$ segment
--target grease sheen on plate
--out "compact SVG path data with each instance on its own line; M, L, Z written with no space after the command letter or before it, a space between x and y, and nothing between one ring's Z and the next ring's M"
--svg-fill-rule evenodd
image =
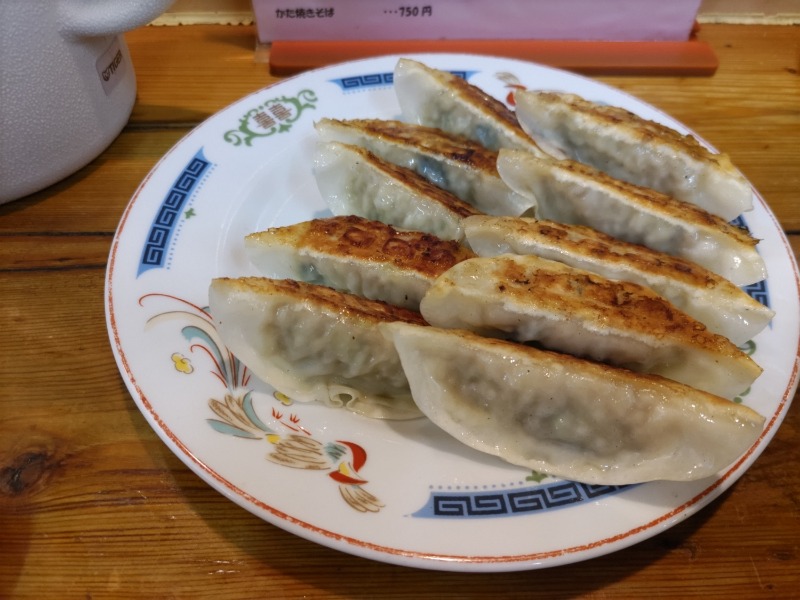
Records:
M401 565L452 571L501 571L550 567L610 553L659 533L701 509L733 484L764 450L783 419L795 391L799 307L797 265L777 221L754 189L755 210L744 214L744 223L757 239L770 272L767 280L746 289L777 312L772 324L745 346L765 372L740 400L768 418L763 435L739 461L714 477L691 483L656 482L625 487L586 485L535 474L468 449L423 419L402 422L378 421L322 406L295 404L253 377L221 344L206 309L208 284L213 277L257 275L243 255L243 238L248 233L329 214L311 175L315 120L322 118L400 118L391 83L397 55L348 63L302 74L245 97L202 123L164 156L140 186L123 215L109 257L105 298L109 335L120 372L143 415L169 448L206 482L228 498L267 521L306 539L358 556ZM691 131L654 108L622 92L583 77L517 60L445 54L411 56L431 66L456 72L498 98L505 99L515 86L567 91L621 107L686 133Z

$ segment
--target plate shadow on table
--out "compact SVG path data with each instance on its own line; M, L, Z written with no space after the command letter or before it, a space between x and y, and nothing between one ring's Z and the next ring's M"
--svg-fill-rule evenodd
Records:
M52 183L44 188L31 193L22 197L0 205L0 218L12 218L16 214L25 212L35 206L46 202L77 185L82 181L91 177L101 167L102 157L93 160L73 173L58 181Z
M142 131L151 131L155 129L185 129L187 133L210 117L212 113L165 104L161 105L137 102L133 108L133 112L125 130L129 132Z
M582 597L626 579L671 553L679 554L677 560L694 561L697 549L692 537L712 516L730 492L725 493L698 513L654 537L614 553L587 561L552 568L498 573L465 573L418 569L379 562L344 553L298 537L262 520L228 500L193 474L162 444L150 444L151 451L161 454L153 460L174 466L174 483L197 516L221 538L254 559L243 571L257 586L259 577L297 582L292 588L324 591L332 596L359 599L374 598L379 587L383 598L420 596L420 589L426 590L424 597L484 598L488 597L523 598L543 597L554 599Z
M25 230L31 231L56 233L69 232L85 226L87 216L92 216L91 226L113 236L126 207L135 193L139 183L168 150L207 115L188 110L184 122L177 125L155 121L145 124L129 124L120 133L99 155L72 173L44 188L12 201L0 205L0 216L3 220L3 228L14 229L16 219L26 220ZM136 183L120 185L118 175L119 169L131 173ZM107 188L98 186L96 181L107 181ZM157 144L152 142L153 131L157 131ZM149 109L156 113L162 107L153 107ZM142 138L143 133L148 136L147 141Z

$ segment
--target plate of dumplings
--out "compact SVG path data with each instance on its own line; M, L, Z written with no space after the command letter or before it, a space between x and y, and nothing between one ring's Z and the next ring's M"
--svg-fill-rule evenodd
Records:
M798 273L792 250L765 201L725 155L668 115L622 91L574 74L522 61L457 54L376 57L309 71L247 96L211 117L180 140L142 182L122 216L109 257L105 293L106 316L113 354L135 403L164 443L203 480L239 506L300 537L359 557L422 569L483 572L545 568L603 556L658 534L710 504L750 468L778 430L796 389L799 330Z

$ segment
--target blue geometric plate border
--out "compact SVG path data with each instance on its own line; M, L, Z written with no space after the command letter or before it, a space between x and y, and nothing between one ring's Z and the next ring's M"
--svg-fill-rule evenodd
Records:
M163 268L168 261L170 248L177 228L181 220L181 215L188 202L213 164L205 157L201 148L192 158L176 179L166 195L154 218L147 235L143 249L138 270L137 277L147 270L155 268Z
M441 518L456 519L508 517L534 513L541 513L571 506L580 503L611 495L635 486L592 485L570 481L558 481L550 484L515 489L472 492L458 491L432 492L424 506L410 516L420 518Z
M393 72L385 72L381 73L376 73L357 75L329 80L338 85L342 91L347 92L360 91L373 89L381 87L388 87L393 85ZM467 80L478 71L451 71L452 74Z

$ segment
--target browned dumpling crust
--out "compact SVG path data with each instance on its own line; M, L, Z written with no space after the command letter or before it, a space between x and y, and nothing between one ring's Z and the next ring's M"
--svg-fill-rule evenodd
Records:
M558 158L567 157L590 165L607 173L612 177L657 190L663 193L694 204L729 221L752 208L753 196L751 187L742 174L736 169L727 155L712 153L691 136L682 134L668 127L640 117L622 108L595 103L574 94L550 91L522 90L516 93L517 117L524 130L541 145L548 144Z
M289 278L327 286L372 300L379 300L412 310L419 310L420 301L436 278L458 262L476 256L466 246L419 231L400 230L384 223L350 215L308 221L252 234L245 238L245 250L251 262L264 276L280 278Z
M482 172L494 175L496 170L497 153L472 140L449 134L438 128L415 125L396 120L372 119L352 119L344 121L328 120L339 126L360 132L371 138L388 141L394 144L419 148L446 159L463 164Z
M427 324L419 313L383 302L371 300L338 291L327 287L289 279L280 280L260 277L243 277L241 278L218 278L212 282L217 288L225 287L232 291L270 296L280 296L299 302L306 302L320 309L340 313L354 319L363 325L372 327L381 322L400 320L421 325Z
M430 202L434 202L446 208L449 212L462 218L480 213L473 207L446 190L433 184L410 169L402 167L381 159L373 153L357 146L349 146L350 150L358 154L361 159L386 174L387 178L400 182L420 195L428 198Z
M502 102L458 76L443 70L435 69L414 60L401 58L397 63L394 74L394 88L403 113L404 120L421 125L438 128L452 134L466 137L492 150L498 150L503 147L526 150L540 155L544 154L529 135L522 129L514 113Z
M423 231L445 239L463 240L463 232L460 223L465 217L483 213L450 192L430 182L412 169L389 162L360 146L332 141L318 143L314 158L314 173L320 193L335 216L352 214L402 228Z
M457 264L435 281L421 302L421 311L427 322L440 327L468 329L488 336L505 337L521 342L536 342L547 348L620 366L641 372L658 374L722 397L732 398L747 389L763 370L727 338L709 332L703 324L683 313L656 293L638 284L608 279L589 272L536 256L507 254L493 257L470 259Z
M245 243L249 245L277 244L303 249L312 255L316 254L396 268L412 271L432 280L460 261L475 257L475 253L466 247L454 241L446 241L429 234L417 231L399 230L389 225L352 215L311 220L287 226L274 228L248 235Z
M759 438L765 418L749 408L658 376L647 375L506 341L483 337L467 331L393 323L380 326L393 337L414 398L423 413L444 431L466 445L516 465L583 482L598 484L631 484L660 479L687 481L710 477L733 462Z
M411 398L407 380L394 347L378 330L380 324L400 321L420 325L426 324L418 312L344 293L322 286L297 281L252 277L234 279L220 278L212 280L209 291L209 306L218 332L224 343L255 375L297 402L319 402L332 407L344 407L357 413L376 418L412 418L420 415Z
M519 216L531 211L535 205L535 201L511 190L500 178L497 169L497 153L467 138L448 134L440 129L410 124L395 120L367 119L338 120L325 118L315 124L322 142L338 141L342 143L361 146L385 160L413 170L433 183L487 214Z
M743 290L722 277L693 262L639 245L621 241L588 227L527 218L495 217L484 216L471 216L463 222L467 242L480 256L494 256L506 252L535 255L589 271L608 278L628 281L646 286L665 298L679 309L706 325L712 332L725 336L738 345L745 343L767 326L775 312L756 300Z
M613 178L595 168L567 159L559 160L537 157L529 153L515 150L500 150L498 160L498 169L504 181L514 190L537 199L536 217L565 223L590 226L616 238L639 244L693 261L739 285L747 285L766 278L766 265L756 249L758 241L744 229L732 225L708 211L648 188Z

